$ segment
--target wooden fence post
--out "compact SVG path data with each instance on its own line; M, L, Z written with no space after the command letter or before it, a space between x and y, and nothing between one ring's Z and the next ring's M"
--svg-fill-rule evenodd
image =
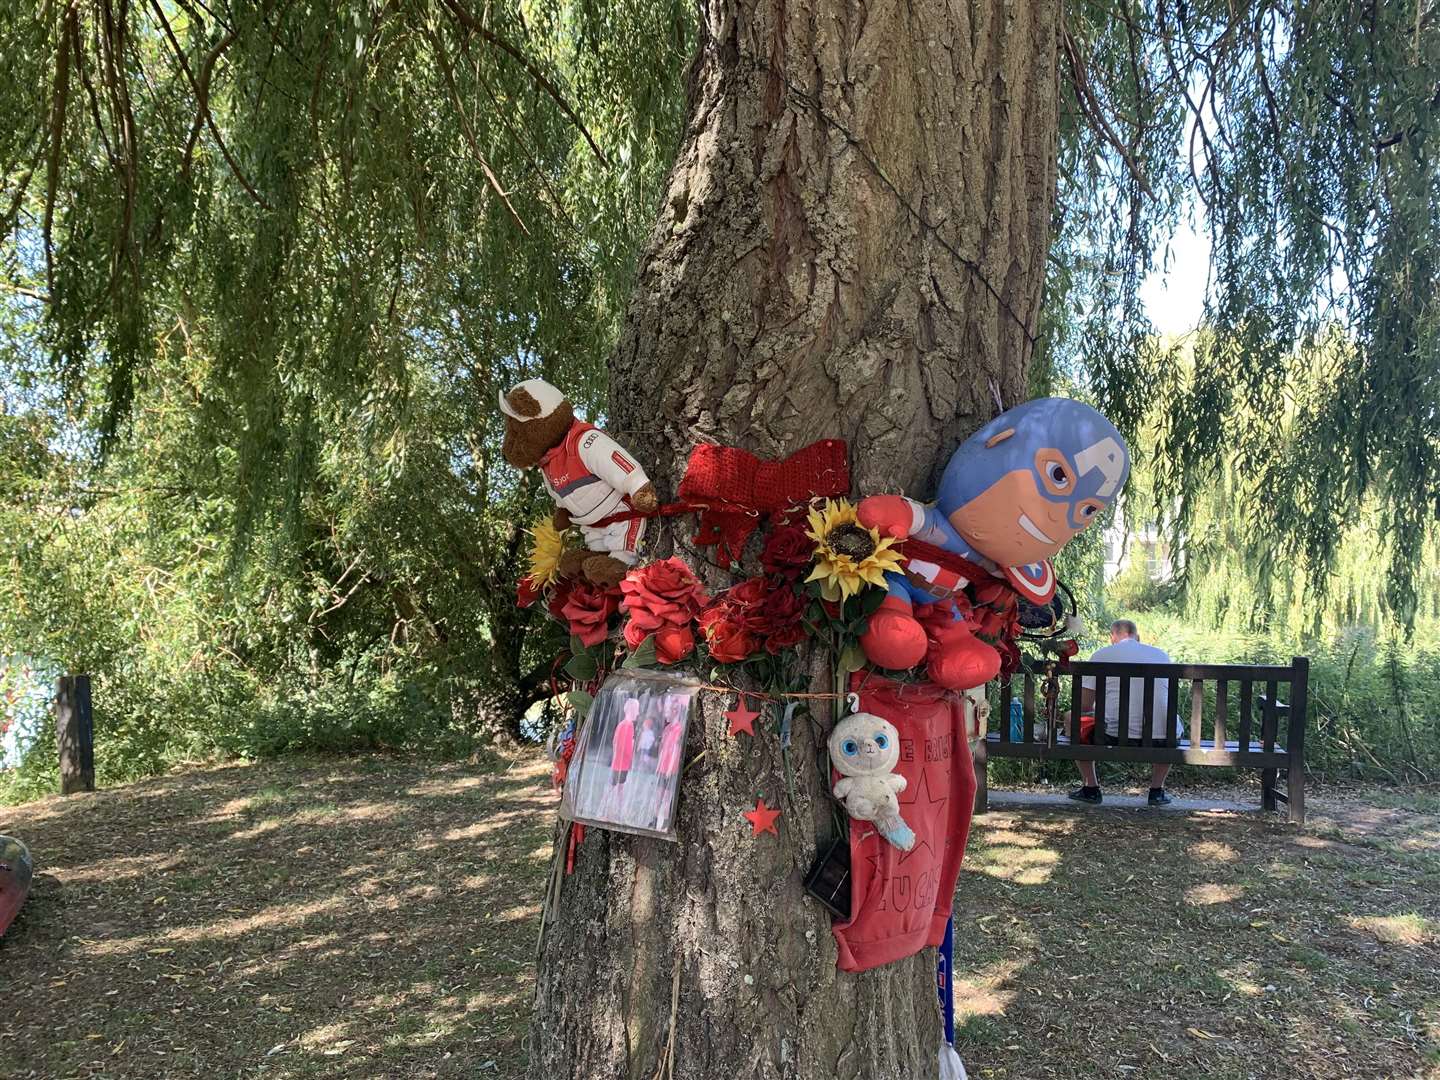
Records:
M1288 791L1287 807L1290 822L1303 825L1305 819L1304 764L1304 746L1308 707L1308 657L1294 657L1292 662L1294 671L1291 694L1287 745L1288 759L1287 775Z
M90 677L83 675L61 676L58 681L55 710L61 793L67 795L79 791L95 791L94 745Z

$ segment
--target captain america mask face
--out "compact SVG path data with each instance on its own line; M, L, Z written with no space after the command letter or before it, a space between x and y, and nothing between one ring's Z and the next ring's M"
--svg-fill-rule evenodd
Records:
M942 481L940 505L952 527L979 553L1001 566L1018 567L1052 558L1068 541L1091 524L1114 499L1128 474L1129 456L1117 432L1101 415L1081 403L1062 399L1044 399L1022 405L994 420L958 449Z

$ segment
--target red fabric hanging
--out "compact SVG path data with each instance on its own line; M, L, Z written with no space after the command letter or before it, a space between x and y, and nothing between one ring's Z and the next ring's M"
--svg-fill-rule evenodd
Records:
M902 816L918 837L914 849L904 853L879 836L871 822L850 821L852 883L852 918L832 926L839 948L837 964L841 970L859 972L901 959L941 942L950 913L973 811L976 784L967 734L963 696L929 684L898 683L869 673L855 672L849 686L860 695L860 709L888 719L899 731L901 751L896 771L908 781L899 798Z
M632 510L615 514L592 524L599 529L635 517L696 512L700 523L694 539L699 546L716 546L716 559L723 568L740 558L742 550L765 514L779 512L819 497L833 497L847 494L850 484L846 443L842 440L821 440L780 461L764 461L748 451L704 443L693 448L678 494L680 501L662 506L651 515Z

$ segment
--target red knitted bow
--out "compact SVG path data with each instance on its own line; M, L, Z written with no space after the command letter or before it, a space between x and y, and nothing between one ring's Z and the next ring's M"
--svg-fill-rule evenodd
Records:
M778 512L820 497L846 495L850 487L846 442L832 439L816 442L779 461L765 461L744 450L707 444L694 448L679 490L680 499L700 510L700 527L694 541L701 546L716 545L716 559L724 568L737 559L764 514Z

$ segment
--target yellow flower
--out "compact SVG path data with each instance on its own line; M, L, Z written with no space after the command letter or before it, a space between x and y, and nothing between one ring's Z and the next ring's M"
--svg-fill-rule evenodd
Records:
M565 535L555 528L549 518L537 522L529 531L533 541L529 556L529 577L538 588L551 584L558 578L560 562L565 550Z
M816 542L815 567L807 581L820 581L822 598L828 601L842 601L870 586L885 587L884 572L901 570L901 554L893 548L895 541L892 537L880 538L878 530L859 525L855 507L847 500L827 500L822 508L809 510L807 535Z

